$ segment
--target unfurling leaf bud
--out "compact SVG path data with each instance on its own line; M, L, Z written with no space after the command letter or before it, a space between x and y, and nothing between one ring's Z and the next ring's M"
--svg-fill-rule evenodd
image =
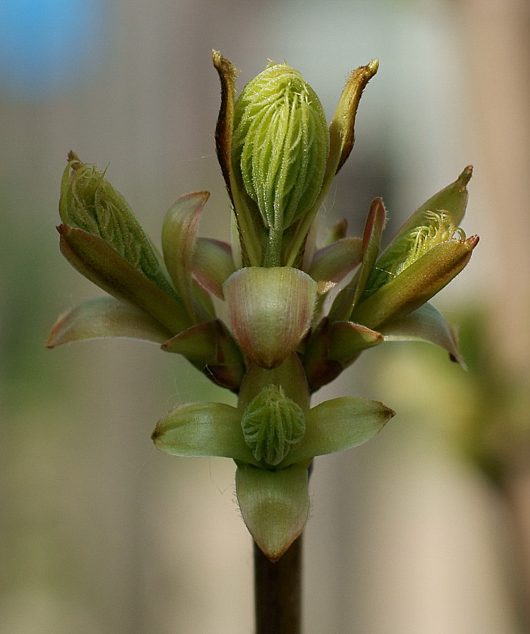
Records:
M175 293L162 270L159 258L153 246L136 219L132 211L123 197L105 178L104 174L91 165L85 164L71 151L68 156L68 163L62 177L59 210L63 223L69 227L80 229L103 240L117 252L122 258L173 297Z
M245 409L241 420L241 424L245 441L256 460L262 461L267 465L276 466L286 457L292 446L301 441L305 433L305 423L303 410L299 405L285 395L283 389L279 386L271 384L264 387Z
M329 147L329 135L323 110L317 95L298 72L286 64L271 64L245 86L235 105L234 129L232 145L232 164L238 181L258 207L266 227L279 231L286 229L302 217L313 206L322 187Z

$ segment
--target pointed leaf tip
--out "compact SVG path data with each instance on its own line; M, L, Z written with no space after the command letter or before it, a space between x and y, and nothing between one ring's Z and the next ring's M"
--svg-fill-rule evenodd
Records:
M354 144L354 127L357 110L364 89L372 77L376 74L379 67L378 59L374 59L368 65L359 67L351 72L341 95L329 129L330 135L330 149L326 179L331 179L341 168L349 156Z
M467 184L468 184L473 174L473 166L471 165L467 165L461 173L458 178L457 181L463 189Z
M459 351L457 338L451 327L440 312L431 303L426 303L415 311L400 319L389 322L381 329L386 341L421 341L430 343L440 347L448 352L451 360L458 363L465 369L466 365Z

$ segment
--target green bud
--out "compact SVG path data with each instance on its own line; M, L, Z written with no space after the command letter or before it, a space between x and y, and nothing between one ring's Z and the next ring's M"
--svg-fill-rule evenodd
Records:
M441 242L429 248L427 252L412 261L400 272L352 310L351 319L372 328L377 328L393 320L402 318L416 310L448 284L467 264L479 240L478 235L465 239L460 234L458 239L452 238Z
M450 214L445 211L427 211L424 215L424 224L411 229L400 237L396 242L393 249L388 251L376 264L367 283L367 291L373 292L405 270L434 247L445 242L452 240L464 241L466 237L464 231L454 224Z
M63 223L69 227L80 229L103 240L115 250L122 258L172 296L175 294L162 269L159 257L149 239L144 232L124 198L112 186L105 178L105 175L94 167L81 162L75 153L69 152L68 163L62 177L59 211Z
M311 209L322 187L329 147L329 135L322 106L317 95L305 81L300 73L286 64L270 64L265 70L247 84L235 104L234 131L232 145L232 164L238 180L248 195L257 205L266 227L281 231L289 227Z
M303 437L305 433L305 423L303 409L284 394L283 389L279 386L271 384L264 387L261 391L249 404L244 411L241 422L244 438L254 457L259 461L271 466L276 466L286 457L292 446L298 443Z
M472 175L472 166L467 166L455 181L435 194L419 207L408 219L399 230L397 234L378 259L375 267L371 271L368 279L363 289L364 296L371 294L414 261L419 256L419 251L416 247L420 245L423 253L436 244L450 239L455 235L462 238L464 234L458 227L463 218L468 200L468 194L467 185Z

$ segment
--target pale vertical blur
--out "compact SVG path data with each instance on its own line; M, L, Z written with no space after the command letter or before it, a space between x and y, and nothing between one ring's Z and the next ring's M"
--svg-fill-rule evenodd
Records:
M468 162L476 166L465 229L483 238L468 270L440 299L450 318L467 305L486 304L492 335L503 337L499 357L505 365L529 373L528 216L530 8L526 0L361 0L264 2L184 0L125 1L3 0L0 9L0 174L1 235L0 320L2 382L0 388L0 634L165 634L246 633L252 631L251 545L234 500L233 468L229 460L177 460L155 452L148 437L157 419L179 401L228 399L182 360L136 342L100 342L50 351L42 349L47 330L60 311L99 292L71 269L58 253L56 235L58 186L67 150L75 149L83 160L101 165L156 239L164 211L178 195L198 188L212 191L202 226L203 235L229 237L229 208L212 146L220 89L210 61L211 48L219 49L241 69L241 84L260 70L268 57L298 66L320 95L330 116L348 70L378 56L381 71L367 89L358 115L356 148L326 204L329 220L346 214L357 232L372 197L383 194L394 226L421 201L456 177ZM459 460L447 439L447 419L457 426L460 410L421 365L422 350L396 346L371 352L316 400L339 394L359 394L388 402L399 414L378 439L354 452L318 459L312 481L313 507L307 531L305 630L308 634L360 632L370 634L516 634L505 580L503 516L490 491L472 469ZM458 390L462 369L450 366L451 380Z

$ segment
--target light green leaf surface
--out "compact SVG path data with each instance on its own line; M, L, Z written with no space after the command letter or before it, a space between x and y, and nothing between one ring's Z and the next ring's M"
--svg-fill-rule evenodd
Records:
M235 270L231 248L227 243L218 240L205 238L198 238L193 258L193 271L194 275L200 284L207 290L212 293L220 299L224 300L223 285L226 280Z
M103 240L131 265L169 294L174 292L161 262L159 253L145 233L125 199L105 178L105 173L97 170L94 166L85 164L71 151L68 156L68 163L63 174L59 207L60 216L64 224L81 229Z
M395 413L380 402L350 397L342 397L323 402L306 412L306 430L304 438L298 445L294 446L281 466L303 462L316 456L344 450L357 446L365 442L377 434Z
M166 213L162 231L162 248L165 264L179 295L182 299L191 318L195 318L196 308L193 299L192 274L193 260L201 212L209 197L209 192L193 192L179 198Z
M71 309L59 317L53 327L46 344L50 348L65 344L83 340L112 337L120 337L133 338L158 343L164 342L168 336L168 331L159 323L140 309L110 297L99 297L85 302Z
M372 203L366 220L362 242L362 263L359 271L352 280L337 296L330 311L330 319L342 321L349 320L354 305L360 301L368 279L372 271L380 251L381 237L386 224L386 211L382 199L376 198Z
M377 290L374 294L354 308L351 319L374 329L379 329L384 324L396 319L404 317L420 307L449 283L467 264L474 248L478 242L478 237L473 236L465 240L449 240L437 245Z
M61 225L59 231L61 237L60 244L61 252L74 268L91 281L118 299L132 303L149 314L166 328L171 334L175 334L192 324L182 304L175 295L170 295L119 255L115 249L102 239L83 230Z
M236 490L238 501L245 524L258 546L270 560L275 561L281 557L293 542L301 533L307 520L309 511L308 480L307 465L295 465L287 469L276 471L269 471L258 469L249 465L239 465L236 474Z
M385 272L393 271L397 263L406 259L412 245L410 238L411 232L421 226L430 226L433 222L433 212L445 212L451 219L454 226L458 227L464 216L468 199L468 191L466 187L472 175L472 166L467 166L455 181L432 196L415 211L400 228L396 235L382 253L377 263L377 270L373 271L369 281L370 291L375 291L390 275L385 276Z
M299 269L288 267L248 267L235 272L223 286L227 302L231 331L243 351L256 365L266 368L274 368L296 350L310 326L316 299L316 282L308 275Z
M453 359L465 367L465 364L459 352L457 340L453 331L441 313L431 304L427 303L412 313L401 319L389 322L380 329L386 341L422 341L434 344L446 350Z
M340 281L358 265L361 259L361 253L362 239L353 237L349 237L338 240L329 246L320 249L314 254L308 273L316 282L331 282L335 283Z
M178 456L208 456L227 457L253 464L257 464L244 440L240 424L241 414L236 408L220 403L192 403L178 406L162 419L158 423L152 435L153 441L157 448L167 453Z

